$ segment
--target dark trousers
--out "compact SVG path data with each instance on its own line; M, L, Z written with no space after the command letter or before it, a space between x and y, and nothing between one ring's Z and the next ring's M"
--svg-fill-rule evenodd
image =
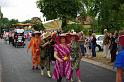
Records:
M9 37L9 45L12 41L12 37Z
M85 56L85 48L83 44L81 46L80 44L80 49L81 55Z
M116 59L116 52L118 51L114 50L112 50L110 51L111 55L111 62L114 62Z
M61 82L62 81L62 77L58 77L60 78L56 81L58 82Z
M92 56L95 57L96 57L96 45L92 45Z

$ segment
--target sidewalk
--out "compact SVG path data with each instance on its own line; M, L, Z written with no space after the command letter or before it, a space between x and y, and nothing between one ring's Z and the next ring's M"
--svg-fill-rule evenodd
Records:
M114 71L116 70L113 68L113 63L110 63L110 58L104 58L103 52L97 52L97 57L94 59L87 58L83 57L82 60L83 61L96 65L109 70Z

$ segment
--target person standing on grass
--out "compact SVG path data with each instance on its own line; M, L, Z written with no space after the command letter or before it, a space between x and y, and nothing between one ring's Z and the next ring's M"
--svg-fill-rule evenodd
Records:
M97 46L96 39L96 34L94 33L93 32L92 37L93 37L91 42L92 44L92 58L96 58L96 44Z
M86 40L86 48L87 56L88 58L92 58L92 40L93 36L92 38L92 32L90 30L89 35Z
M112 32L112 35L110 41L110 48L111 60L110 62L114 62L116 58L117 47L117 43L116 42L117 38L118 38L114 32Z
M85 46L84 48L85 42L85 37L83 32L81 31L79 34L79 41L80 51L80 55L85 56Z
M103 42L104 48L104 57L107 58L109 57L110 53L110 48L109 50L110 42L110 36L106 28L104 31L104 38Z
M114 64L114 65L117 69L116 74L116 82L124 82L123 78L124 66L124 35L121 35L119 38L119 43L122 48L117 55L116 60Z

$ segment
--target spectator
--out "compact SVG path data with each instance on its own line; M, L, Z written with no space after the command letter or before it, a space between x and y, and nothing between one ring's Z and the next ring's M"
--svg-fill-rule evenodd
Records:
M80 50L80 55L85 56L85 46L84 48L85 41L85 37L83 32L80 32L79 35L80 39L79 37Z
M95 58L96 58L96 34L94 32L92 35L93 37L91 43L92 41L92 57Z
M110 48L109 50L110 42L110 37L108 31L107 33L107 29L105 29L104 32L104 38L103 42L104 48L103 47L105 56L103 57L108 58L110 54Z
M116 58L117 46L117 45L116 41L118 37L117 38L114 32L113 32L111 37L110 44L110 50L111 58L111 62L114 62Z
M86 43L86 50L87 56L84 57L88 57L91 58L92 56L92 37L93 39L92 34L93 33L89 32L89 36L87 37L86 41L85 45Z

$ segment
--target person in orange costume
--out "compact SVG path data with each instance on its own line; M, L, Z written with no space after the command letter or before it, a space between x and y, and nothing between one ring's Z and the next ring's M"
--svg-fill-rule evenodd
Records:
M40 52L39 45L41 41L40 37L40 33L36 31L32 37L28 46L27 53L28 51L31 47L32 59L32 69L33 71L36 67L37 70L40 63Z

